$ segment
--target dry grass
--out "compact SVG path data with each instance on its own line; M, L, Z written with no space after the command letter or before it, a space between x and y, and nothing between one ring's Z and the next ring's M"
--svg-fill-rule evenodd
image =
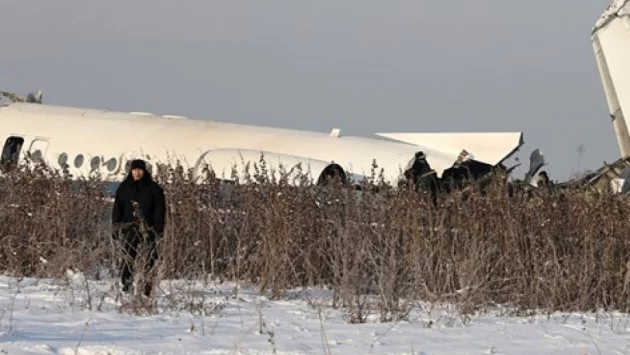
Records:
M334 306L346 308L349 322L363 322L373 315L384 321L402 320L417 300L456 303L464 314L479 311L500 304L518 312L535 309L547 311L586 311L600 309L628 311L630 307L630 218L630 202L625 196L591 195L576 191L508 196L506 186L495 181L482 193L475 191L439 196L437 209L432 208L428 194L404 188L394 189L368 182L362 194L345 186L306 186L298 188L254 174L250 180L225 187L211 177L202 184L194 184L182 170L162 167L155 176L166 190L168 205L166 233L159 246L160 263L158 278L166 279L205 280L210 276L223 280L251 282L277 299L291 288L327 286L335 292ZM22 169L4 176L0 184L0 271L10 275L63 278L67 269L80 270L94 278L103 265L114 269L122 256L118 243L111 238L110 205L101 199L105 191L105 184L97 178L75 182L55 173L40 168L33 170Z

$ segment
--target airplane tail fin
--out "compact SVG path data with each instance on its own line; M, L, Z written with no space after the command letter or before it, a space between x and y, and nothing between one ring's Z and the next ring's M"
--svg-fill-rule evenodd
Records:
M620 152L622 158L630 157L630 137L627 120L630 115L630 1L618 1L615 7L609 9L593 29L591 39L599 73Z
M507 132L477 133L376 133L376 135L405 143L430 147L436 150L452 152L456 155L465 150L471 154L474 160L493 165L499 164L509 157L523 145L523 137L522 132Z

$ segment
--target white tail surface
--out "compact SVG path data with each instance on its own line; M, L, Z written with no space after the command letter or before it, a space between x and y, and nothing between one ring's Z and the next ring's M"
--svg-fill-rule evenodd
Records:
M436 150L452 152L457 155L463 150L469 152L473 159L492 165L500 163L512 154L523 145L523 136L522 132L496 132L489 133L479 132L467 133L464 132L460 133L375 133L379 136L415 145L420 145L429 146Z
M630 156L630 138L627 121L630 116L630 0L616 0L606 10L593 28L591 39L603 88L621 156L625 158Z

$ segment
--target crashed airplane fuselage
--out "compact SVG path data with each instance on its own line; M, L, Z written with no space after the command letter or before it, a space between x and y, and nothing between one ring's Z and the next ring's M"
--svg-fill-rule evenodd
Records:
M422 152L428 164L438 178L452 170L458 161L475 167L479 174L484 174L514 154L523 143L522 133L450 133L425 135L416 132L404 137L381 135L388 138L374 138L343 136L335 129L330 134L306 131L255 126L206 120L196 120L178 116L163 116L138 112L123 112L52 105L15 100L0 107L0 136L3 142L2 166L13 166L29 156L32 161L45 163L55 168L63 168L76 177L96 172L111 181L121 181L127 173L129 160L139 158L146 160L151 167L157 163L177 163L192 170L194 178L200 177L205 168L212 169L218 178L232 180L233 166L242 174L247 162L258 163L262 153L269 172L277 171L281 164L287 172L298 163L316 181L321 181L324 176L336 174L348 182L357 182L372 174L373 162L377 165L376 174L381 173L385 181L395 185L406 179L405 171L412 165L418 152ZM479 159L474 153L479 150Z

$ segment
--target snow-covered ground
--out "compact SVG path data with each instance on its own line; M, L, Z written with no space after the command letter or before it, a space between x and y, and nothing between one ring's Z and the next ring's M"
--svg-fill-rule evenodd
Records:
M113 280L89 283L90 299L86 297L89 288L75 275L65 280L18 279L0 276L0 354L289 354L577 354L630 354L630 317L618 314L554 314L549 316L512 317L498 314L475 316L466 322L455 310L419 308L414 311L407 322L350 324L345 320L343 311L312 306L328 294L324 291L308 294L295 292L293 296L280 301L273 301L258 295L253 288L240 287L237 294L235 284L198 286L194 289L186 284L177 292L175 283L164 281L158 294L158 315L134 315L117 311L121 303L108 296ZM177 304L189 309L163 310L170 304ZM189 302L187 307L183 302L187 297Z

